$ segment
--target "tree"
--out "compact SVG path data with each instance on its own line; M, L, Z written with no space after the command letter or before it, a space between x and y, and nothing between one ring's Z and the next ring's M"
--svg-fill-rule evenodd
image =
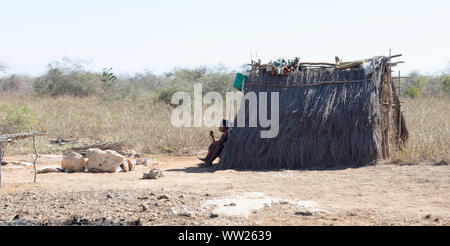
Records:
M116 85L117 77L111 72L112 68L104 68L103 71L101 78L103 91L104 96L109 96Z
M441 78L442 82L442 88L445 93L450 94L450 60L447 65Z
M8 92L9 93L20 94L27 93L31 91L31 85L32 81L29 77L15 74L12 75L8 77L0 78L0 91Z
M445 74L441 76L442 83L442 87L444 92L450 94L450 74Z
M41 95L49 95L54 96L65 95L69 95L82 97L97 93L97 88L100 84L100 82L98 74L92 73L84 70L83 66L66 58L59 62L59 61L48 65L48 70L46 74L35 80L33 87L34 91Z
M113 100L124 97L130 93L131 87L129 84L127 85L120 84L116 76L111 72L113 68L104 68L100 80L102 83L102 96L104 100Z

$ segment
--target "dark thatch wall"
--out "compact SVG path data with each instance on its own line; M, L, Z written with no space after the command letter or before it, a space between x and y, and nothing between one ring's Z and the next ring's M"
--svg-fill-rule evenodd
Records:
M315 169L349 167L358 167L377 163L383 157L383 107L381 102L383 91L382 86L385 80L387 58L382 58L374 73L368 76L362 68L357 68L344 70L330 69L308 69L296 71L287 76L270 75L253 69L245 88L245 93L250 91L259 92L280 92L280 125L279 134L276 138L268 139L260 138L260 127L255 128L247 127L233 127L229 134L229 138L221 155L218 169L289 169L310 168ZM346 81L350 83L337 83L303 87L281 86L266 86L269 85L294 85L323 83L328 81ZM241 103L241 110L249 103ZM248 109L246 115L248 125ZM361 81L352 83L349 81Z

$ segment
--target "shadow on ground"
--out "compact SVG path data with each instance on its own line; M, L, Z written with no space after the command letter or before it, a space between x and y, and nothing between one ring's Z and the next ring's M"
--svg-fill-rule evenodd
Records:
M169 169L164 171L169 172L178 172L195 173L212 173L216 171L217 170L215 166L217 165L209 166L207 166L207 165L203 163L198 163L200 164L196 164L196 166L189 167L185 168L175 169Z
M234 170L240 172L271 172L291 170L302 171L333 171L344 170L354 168L362 168L365 166L336 166L338 167L322 168L312 168L290 169L263 169L259 170L237 169L229 169L230 170ZM213 164L213 166L208 166L203 163L199 164L195 164L195 166L188 167L184 168L172 169L164 170L167 172L175 172L198 173L213 173L217 171L222 171L227 169L220 169L218 168L219 164ZM365 167L369 166L373 166L371 165L368 165Z

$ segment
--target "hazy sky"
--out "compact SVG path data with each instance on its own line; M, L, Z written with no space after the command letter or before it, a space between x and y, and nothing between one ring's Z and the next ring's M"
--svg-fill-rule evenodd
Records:
M1 0L0 5L0 61L6 64L10 73L26 73L37 75L46 71L48 63L66 56L88 62L88 68L98 71L105 67L113 67L116 72L139 72L147 69L156 73L168 72L175 67L195 67L203 65L212 66L222 64L233 69L249 62L251 51L257 51L258 56L264 61L283 56L288 57L300 56L302 61L324 61L333 62L336 54L344 60L367 58L377 55L387 55L390 47L393 53L402 53L406 62L401 68L405 73L415 69L428 73L442 72L450 60L450 1L411 1L374 0L370 1L262 1L224 1L200 0L196 1L100 0Z

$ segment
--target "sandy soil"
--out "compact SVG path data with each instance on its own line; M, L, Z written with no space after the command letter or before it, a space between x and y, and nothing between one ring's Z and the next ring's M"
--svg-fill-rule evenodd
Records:
M2 180L3 186L0 190L0 225L450 225L450 166L429 163L411 164L383 164L364 168L335 170L294 170L260 172L227 170L221 171L198 167L199 161L194 156L149 156L153 164L146 166L137 166L136 171L125 173L102 174L80 173L59 173L39 174L37 184L32 183L33 177L33 167L20 167L8 165L2 167ZM156 166L164 169L166 176L156 180L142 180L143 173ZM62 157L53 155L42 155L37 167L50 166L58 166ZM6 156L6 160L32 161L32 156Z

